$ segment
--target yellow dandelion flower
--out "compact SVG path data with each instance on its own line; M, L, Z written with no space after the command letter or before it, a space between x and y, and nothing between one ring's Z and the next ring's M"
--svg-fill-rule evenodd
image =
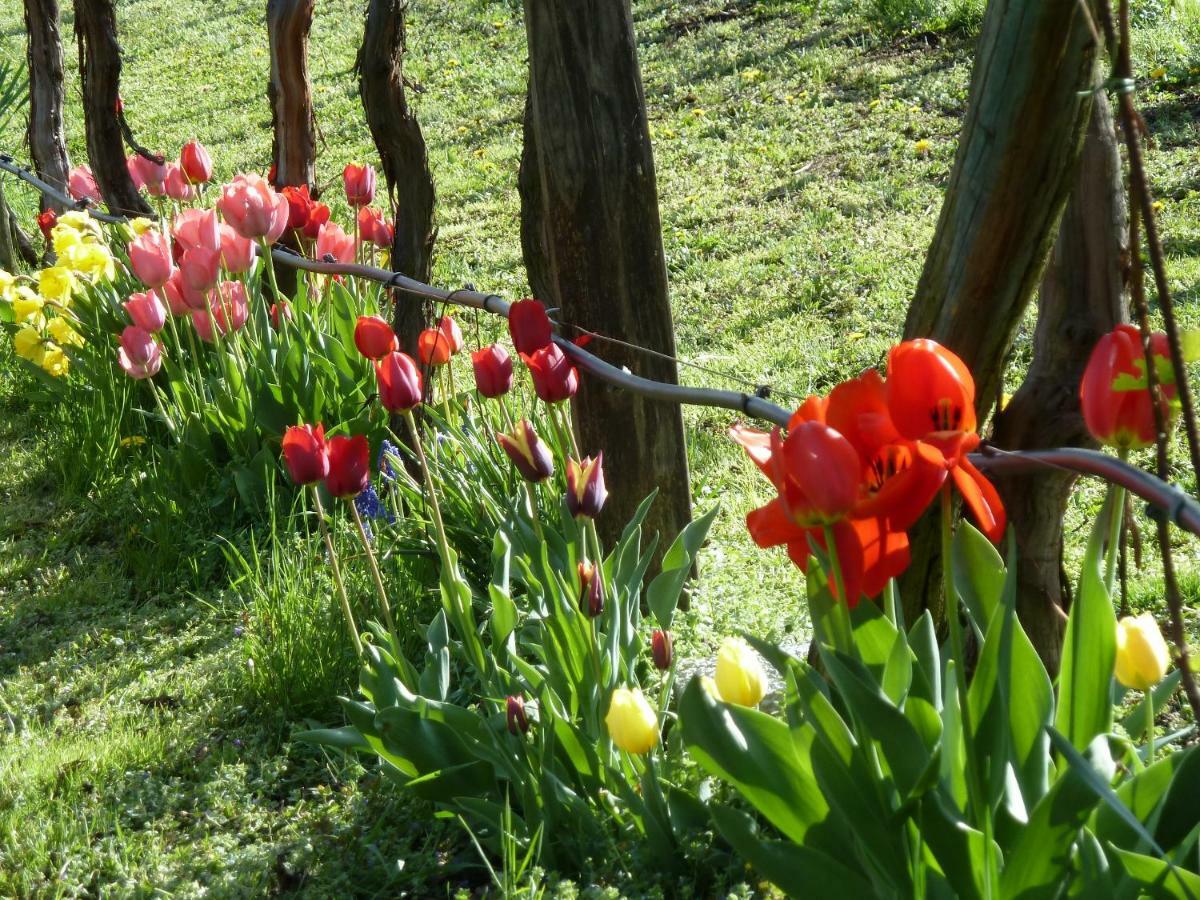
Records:
M1164 207L1164 202L1161 200L1155 200L1152 204L1152 210L1156 213L1161 211Z
M447 63L447 67L452 69L460 66L461 64L459 60L455 58L451 58Z
M740 77L749 83L755 83L759 81L763 78L763 74L761 70L757 68L751 68L749 69L745 69L740 72Z
M706 116L707 112L702 108L696 107L691 110L691 115L696 118L702 118Z
M1156 80L1162 79L1167 74L1167 70L1164 66L1159 66L1149 72L1149 77Z
M67 374L69 367L69 359L61 348L51 342L46 347L40 362L42 369L52 377L61 377Z
M914 145L914 152L919 156L923 157L929 155L932 146L930 141L926 139L920 139Z
M146 444L146 437L139 435L132 435L121 438L120 445L121 447L127 449L131 447L140 446Z

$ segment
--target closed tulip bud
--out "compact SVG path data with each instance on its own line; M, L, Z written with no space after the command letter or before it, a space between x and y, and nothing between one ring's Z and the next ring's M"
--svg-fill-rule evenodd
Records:
M352 263L355 258L354 236L348 234L337 223L329 222L321 227L316 240L315 251L315 256L318 261L342 263Z
M534 299L524 299L511 304L508 319L510 334L514 345L519 354L532 354L551 343L552 327L542 303Z
M198 247L184 252L179 263L179 267L184 283L194 291L206 291L215 285L218 281L220 269L220 252Z
M222 241L222 234L219 220L215 210L207 209L187 209L175 217L172 229L173 235L185 251L197 248L202 248L214 252L221 249Z
M257 250L253 240L242 237L230 225L222 224L220 228L220 265L230 274L241 274L249 271L253 266Z
M605 722L610 738L618 748L628 753L643 754L651 750L658 742L659 734L657 715L640 690L621 687L614 690Z
M273 330L279 331L281 324L281 315L283 320L292 321L292 312L289 304L285 301L281 301L272 305L269 311L269 316Z
M136 153L127 158L127 170L136 187L140 190L146 190L153 196L159 197L164 195L164 182L167 172L165 163L161 163Z
M524 734L528 732L530 725L525 710L525 703L522 695L509 695L506 701L506 717L508 730L512 735Z
M178 317L191 314L192 308L188 301L182 281L182 275L177 269L169 281L162 288L171 315Z
M526 420L522 420L516 424L511 434L497 433L496 437L502 448L525 480L535 483L542 481L553 475L554 471L553 458L548 448L539 438L532 425Z
M447 340L452 355L460 352L464 345L463 335L460 328L455 320L450 315L443 315L438 324L438 329Z
M451 357L451 348L449 339L440 329L434 328L423 329L418 338L418 356L423 367L429 368L447 364Z
M579 605L580 610L590 618L598 618L604 611L604 593L602 577L597 577L596 566L589 561L583 561L577 564L577 571L580 584Z
M159 230L149 230L134 239L129 246L130 263L135 275L149 287L156 288L163 286L170 278L175 269L170 246Z
M545 403L554 403L564 401L574 396L578 388L578 376L577 371L560 348L551 342L531 355L522 354L522 359L530 370L536 395Z
M1151 614L1145 613L1135 617L1126 617L1117 622L1115 676L1120 683L1128 688L1146 691L1158 684L1164 677L1170 665L1170 655L1166 644L1155 620Z
M668 671L671 667L673 660L673 640L669 632L661 629L657 629L652 633L651 642L651 652L654 665L660 671Z
M167 197L179 201L187 201L195 198L197 193L195 188L189 183L178 164L170 162L166 164L166 173L163 183L163 190Z
M513 377L513 365L510 355L498 344L493 344L472 352L471 356L477 390L484 397L495 398L506 394L511 388Z
M594 458L585 458L582 463L569 459L567 463L567 493L566 498L568 509L574 517L595 518L602 509L607 497L603 469L603 451Z
M718 652L715 676L716 685L722 699L726 702L750 707L757 706L767 691L767 676L757 655L743 639L730 637L724 640Z
M190 183L195 184L203 184L211 180L213 172L211 157L206 149L199 141L191 140L182 147L180 157L180 168Z
M325 480L326 487L333 497L351 497L356 496L366 489L370 480L369 447L366 436L358 435L353 437L337 436L329 439L326 445L329 464L329 470Z
M129 325L120 334L120 346L118 350L118 360L121 367L132 379L139 380L150 378L161 369L161 350L151 333L135 325Z
M1156 426L1153 405L1145 370L1145 359L1140 331L1132 325L1122 324L1099 340L1090 357L1081 382L1080 401L1085 423L1092 436L1102 444L1125 450L1139 449L1155 443ZM1162 393L1161 410L1164 422L1170 424L1174 408L1168 401L1176 396L1174 378L1164 378L1171 370L1168 342L1164 333L1151 334L1151 348Z
M209 301L213 306L216 323L222 335L240 330L247 323L249 316L248 298L243 283L235 281L227 281L220 284L218 288L211 292Z
M52 232L57 222L57 214L53 208L48 208L38 215L36 221L46 241L52 241Z
M388 249L392 244L394 237L394 226L387 222L381 210L364 206L359 210L357 218L360 242L374 244L381 249Z
M329 464L323 426L319 424L314 427L310 425L291 426L285 432L282 442L282 452L290 476L297 485L306 485L323 480L329 473Z
M361 355L369 359L378 360L398 350L398 341L390 325L379 316L360 316L357 320L354 333L354 342Z
M87 199L97 203L101 202L101 195L96 181L90 166L83 164L70 170L68 174L68 189L71 196L76 200Z
M375 364L380 400L385 409L391 412L404 412L413 409L422 402L423 393L421 373L413 359L402 352L397 351L391 353Z
M166 324L167 310L153 291L132 293L125 303L124 307L135 325L151 333L155 333L161 330Z
M369 205L374 198L376 186L376 173L374 167L369 164L357 164L351 163L346 166L343 173L344 187L347 200L350 205L356 208Z

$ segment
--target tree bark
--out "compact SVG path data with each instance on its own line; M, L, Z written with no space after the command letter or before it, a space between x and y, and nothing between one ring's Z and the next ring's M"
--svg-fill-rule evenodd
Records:
M905 338L932 337L960 355L976 379L978 420L983 421L995 400L1013 336L1042 272L1064 204L1076 178L1083 134L1089 120L1095 83L1097 46L1083 7L1077 0L991 0L985 13L957 155L936 230L905 325ZM925 607L941 613L940 556L936 515L927 515L911 535L913 560L899 583L906 612L915 616Z
M63 112L65 97L63 52L60 33L60 14L57 0L25 0L25 22L28 36L27 59L29 74L29 107L28 139L33 167L40 178L63 190L67 185L70 166L66 145ZM64 212L64 206L45 195L41 195L40 210L51 208L57 213Z
M268 94L273 120L273 159L275 171L274 183L275 187L307 185L312 191L316 186L315 170L316 130L308 65L308 41L316 0L267 0L267 22L270 58L270 75Z
M117 40L116 17L112 0L74 0L76 37L78 45L88 156L98 186L107 206L114 213L134 216L150 214L151 210L139 193L128 172L118 114L121 49Z
M407 0L370 0L367 8L363 41L357 59L360 95L388 189L395 226L391 263L392 269L423 282L429 282L436 231L433 222L436 197L420 123L407 103L402 65L406 51L406 22ZM394 329L404 351L416 359L418 334L431 320L434 307L420 297L394 290Z
M525 0L530 79L522 199L523 241L531 285L562 322L574 324L674 357L675 347L658 205L655 171L629 0ZM659 493L647 523L647 533L658 532L666 545L691 518L688 467L681 410L676 406L650 401L584 378L573 404L582 453L603 452L611 495L597 525L608 538L618 534L641 500L657 487ZM662 381L677 382L675 362L597 343L592 347L614 364Z
M1106 98L1095 102L1080 164L1079 177L1065 209L1056 243L1041 283L1033 361L1019 390L996 419L993 440L1004 449L1041 449L1060 446L1096 447L1082 419L1078 389L1089 355L1100 337L1128 318L1124 264L1128 240L1126 201L1113 116ZM1032 642L1050 671L1056 673L1061 654L1063 617L1062 560L1063 517L1075 474L1049 469L1041 474L996 479L1014 529L1018 552L1018 612Z

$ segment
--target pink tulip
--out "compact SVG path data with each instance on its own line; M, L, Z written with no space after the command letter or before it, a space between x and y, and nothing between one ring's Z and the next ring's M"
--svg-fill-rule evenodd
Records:
M177 269L173 274L171 278L162 288L171 315L176 317L187 315L191 312L192 307L187 298L191 290L184 285L181 272ZM198 295L200 299L200 305L203 301L203 295Z
M68 187L71 195L75 200L89 199L97 203L101 202L101 194L91 168L85 163L70 170L68 178Z
M134 154L127 158L127 168L133 181L138 188L147 190L152 196L162 196L164 192L163 186L166 176L166 165L157 163L139 154Z
M344 187L347 200L352 207L361 207L370 204L374 198L376 185L376 173L374 167L369 164L362 165L351 163L346 166L343 173Z
M188 181L179 165L169 161L166 165L166 174L163 184L165 194L170 198L179 201L188 201L194 199L197 195L197 191Z
M174 270L171 247L161 232L156 229L149 229L132 241L129 247L130 263L136 276L151 288L161 287L169 280Z
M229 274L240 274L249 271L253 266L256 253L256 246L253 240L240 236L230 225L222 224L220 228L220 242L221 264Z
M363 207L358 214L359 235L362 242L370 242L383 249L391 248L394 236L394 226L386 220L380 210L369 207Z
M124 307L135 325L148 332L155 333L159 331L165 326L167 310L153 291L132 293L128 300L124 303Z
M254 174L240 175L222 189L222 193L217 205L224 218L241 236L254 240L264 238L272 244L281 236L288 224L289 208L287 198L275 191L266 180Z
M202 184L211 180L213 172L211 157L205 147L197 139L188 142L182 147L180 157L180 169L188 181L192 184Z
M215 252L221 250L222 246L220 227L220 223L215 210L207 209L186 209L174 219L173 234L185 251L197 248L202 248Z
M353 236L349 235L336 223L330 222L323 225L317 237L315 254L317 261L329 261L330 256L335 262L350 263L355 260L355 249Z
M118 351L118 361L122 369L132 378L139 380L152 377L160 370L162 361L160 348L151 333L135 325L125 327L120 337L120 347Z
M206 248L196 248L185 251L180 260L179 268L182 273L184 283L194 291L205 291L213 287L217 282L219 275L220 253Z
M215 322L217 333L223 336L241 329L247 322L249 313L247 300L244 287L240 282L228 281L209 293L208 298L211 311L211 319L207 310L197 310L192 313L193 325L201 339L211 343L213 339L212 326Z

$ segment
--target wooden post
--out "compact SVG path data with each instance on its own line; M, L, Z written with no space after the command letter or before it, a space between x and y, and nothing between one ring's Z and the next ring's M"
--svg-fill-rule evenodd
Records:
M58 0L25 0L24 6L27 35L27 58L29 73L29 119L27 133L33 167L40 178L61 189L66 188L70 166L65 139L63 109L65 98L63 53L59 27L60 16ZM42 194L40 202L40 209L52 208L59 213L64 211L63 205Z
M308 185L311 190L316 188L315 163L316 131L308 66L308 40L316 0L267 0L267 22L270 58L270 75L268 94L273 120L273 157L276 187Z
M991 0L985 13L957 155L936 230L905 326L905 337L933 337L961 356L976 378L978 418L983 421L997 397L1005 359L1018 324L1040 278L1067 196L1075 183L1083 135L1089 119L1096 81L1097 40L1088 20L1088 7L1077 0ZM901 580L901 595L911 622L922 608L941 609L940 553L934 511L912 531L913 561Z
M556 311L568 337L574 324L674 357L675 347L659 216L655 171L629 0L525 0L530 67L529 101L522 179L522 230L526 264L535 294ZM641 500L657 487L659 495L647 523L647 533L660 532L663 548L690 519L688 463L680 408L624 393L584 377L573 407L582 453L591 455L603 449L610 499L597 524L610 539L619 532ZM590 348L614 364L660 381L677 382L676 363L596 341Z
M1106 97L1094 103L1077 181L1064 212L1057 241L1041 283L1033 361L1020 388L996 419L993 441L1005 449L1041 449L1060 446L1096 446L1083 422L1078 389L1087 360L1098 339L1128 317L1125 283L1128 236L1126 201L1113 116ZM1062 586L1063 518L1075 474L1049 468L1043 473L996 479L1014 529L1018 552L1018 612L1028 634L1051 673L1058 671L1065 609Z
M395 221L395 234L392 247L391 268L423 282L429 281L436 231L433 222L436 197L421 126L407 102L403 74L403 62L406 49L405 20L408 0L370 0L367 8L363 41L356 61L360 93L368 124L379 155ZM432 305L415 296L395 291L394 329L405 352L417 358L417 337L432 317Z
M106 204L113 213L134 216L148 214L152 211L140 195L127 170L122 133L118 114L121 51L118 41L113 0L74 0L76 32L79 54L88 155L95 179Z

